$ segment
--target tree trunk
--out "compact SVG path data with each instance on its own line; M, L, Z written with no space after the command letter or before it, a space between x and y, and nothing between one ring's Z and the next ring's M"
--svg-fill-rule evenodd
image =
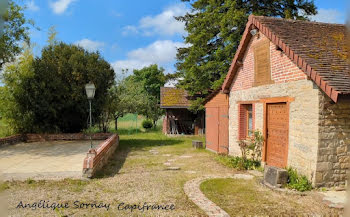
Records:
M114 118L116 119L114 120L115 122L115 129L117 132L118 128L118 116Z

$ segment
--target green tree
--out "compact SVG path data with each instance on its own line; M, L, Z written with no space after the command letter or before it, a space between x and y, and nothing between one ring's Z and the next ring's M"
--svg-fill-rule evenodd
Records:
M20 42L25 42L29 45L29 40L28 31L30 27L33 23L32 21L25 18L23 12L24 8L18 5L14 1L10 0L9 1L7 6L7 10L2 11L3 7L0 10L5 13L0 13L0 70L3 68L4 64L10 62L14 61L16 56L22 52L22 47Z
M21 126L22 118L15 116L8 116L11 118L15 128L22 132L78 132L87 127L88 111L88 102L86 97L84 88L85 84L92 80L96 87L95 97L93 101L93 117L95 117L95 123L98 123L107 99L107 94L109 89L114 83L115 74L109 63L102 59L99 53L91 53L86 51L82 48L74 45L69 45L61 42L45 47L42 51L41 56L32 60L32 64L28 64L31 70L28 76L24 76L11 80L11 78L24 73L21 69L16 70L16 65L6 68L4 77L5 87L11 82L16 82L12 86L20 89L21 94L10 94L20 113L27 114L29 118L30 126Z
M178 20L185 23L185 28L188 33L184 41L192 46L178 49L177 58L177 69L180 76L184 78L180 83L180 86L188 91L191 96L198 94L205 96L210 89L216 89L221 86L237 49L247 21L250 14L267 16L271 16L294 19L307 19L307 16L316 14L316 8L312 0L218 0L214 1L210 0L182 0L182 1L191 3L192 11L183 16L177 17ZM204 97L199 97L193 103L192 107L194 110L199 109Z
M24 81L31 78L34 74L34 70L33 65L34 58L32 50L27 46L22 54L14 63L9 65L5 68L2 81L4 84L0 91L0 113L3 117L8 122L15 132L23 132L25 129L32 132L33 126L33 121L34 117L32 111L27 109L24 103L26 95L26 89L24 85L22 85Z
M164 74L164 68L158 68L158 65L154 64L147 67L145 67L139 70L134 70L134 77L135 81L140 83L143 88L142 94L146 96L148 100L143 106L140 114L142 114L149 118L153 121L153 126L156 127L156 123L159 118L163 113L163 111L160 107L160 88L163 87L166 81L166 77Z

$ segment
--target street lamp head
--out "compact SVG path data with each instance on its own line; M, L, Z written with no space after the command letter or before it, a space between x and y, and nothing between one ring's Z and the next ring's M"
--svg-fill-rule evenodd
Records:
M91 100L94 98L95 93L95 89L96 89L94 84L91 82L89 82L89 83L85 85L86 94L88 99Z

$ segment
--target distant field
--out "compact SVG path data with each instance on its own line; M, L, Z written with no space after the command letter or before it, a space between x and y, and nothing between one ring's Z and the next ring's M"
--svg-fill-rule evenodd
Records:
M142 128L141 124L142 122L145 118L143 116L134 114L128 114L123 117L118 119L118 126L119 128L128 129L137 129Z
M144 130L142 127L142 121L146 119L145 117L141 115L132 114L128 114L123 117L118 119L118 132L123 134L127 134L139 132ZM8 126L4 121L3 119L0 119L0 138L4 137L9 136L11 135L11 131L9 130ZM157 123L157 127L158 131L161 127L162 123L162 118L160 118ZM111 132L114 132L114 122L113 120L110 124L110 128L109 128ZM96 127L96 133L98 130L97 125Z
M118 119L118 133L123 134L127 134L134 133L142 131L146 131L142 128L142 121L146 119L145 117L141 115L137 115L137 117L136 118L136 114L128 114L123 117ZM157 129L158 131L161 127L162 123L162 118L160 118L157 123ZM114 129L114 122L112 122L110 126L110 129L113 133Z

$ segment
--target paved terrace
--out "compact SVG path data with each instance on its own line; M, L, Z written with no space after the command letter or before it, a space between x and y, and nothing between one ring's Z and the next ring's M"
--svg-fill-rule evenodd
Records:
M82 178L83 161L86 156L86 154L90 147L90 141L83 140L85 141L53 141L43 142L21 143L14 145L5 146L0 148L0 177L5 180L24 180L29 178L34 179L52 179L75 178ZM94 147L95 147L103 141L93 141Z

